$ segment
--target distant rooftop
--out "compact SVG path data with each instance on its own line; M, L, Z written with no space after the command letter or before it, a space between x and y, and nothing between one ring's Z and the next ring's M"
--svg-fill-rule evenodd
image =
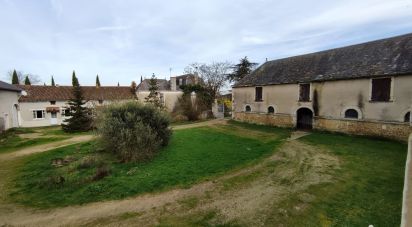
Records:
M5 83L7 82L0 81L0 90L14 91L19 92L23 90L11 84Z
M24 96L21 96L19 100L21 102L27 102L50 101L64 101L69 100L72 96L72 86L54 86L32 85L18 85L18 87L26 91L28 95ZM127 100L136 98L135 94L130 87L126 86L103 86L99 87L93 86L81 86L85 100Z

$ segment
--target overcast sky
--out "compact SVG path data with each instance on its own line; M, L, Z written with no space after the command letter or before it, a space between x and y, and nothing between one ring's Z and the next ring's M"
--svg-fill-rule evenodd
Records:
M280 1L258 0L129 0L0 0L0 77L4 80L8 71L14 69L38 75L45 83L50 83L50 75L54 75L56 83L66 85L71 84L71 71L75 70L82 85L93 85L97 73L103 85L115 85L119 81L121 85L129 85L132 80L140 82L140 76L147 77L154 73L160 78L169 77L169 68L172 68L172 75L178 75L182 73L185 66L193 62L229 61L236 64L241 57L248 56L252 61L263 63L267 57L269 60L318 51L412 32L412 0L318 0L314 1L294 0Z

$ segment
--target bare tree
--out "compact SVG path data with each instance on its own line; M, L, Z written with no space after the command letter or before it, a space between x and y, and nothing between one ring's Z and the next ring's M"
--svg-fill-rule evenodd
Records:
M195 63L191 64L185 68L185 73L189 73L193 74L197 73L201 77L205 87L209 90L213 98L216 98L222 88L224 88L228 83L227 77L230 70L233 65L228 62L213 62L209 64Z
M24 83L26 76L28 77L32 85L33 84L40 84L41 82L41 81L38 75L28 73L24 73L21 71L17 71L16 69L17 76L20 83L20 84L24 84ZM8 78L10 82L12 81L13 73L14 70L9 70L7 74L7 78Z

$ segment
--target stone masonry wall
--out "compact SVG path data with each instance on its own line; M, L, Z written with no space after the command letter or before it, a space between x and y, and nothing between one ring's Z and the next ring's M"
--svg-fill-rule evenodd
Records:
M259 124L271 125L281 127L294 127L293 119L292 116L284 114L276 114L256 113L234 112L233 115L233 119L244 122Z
M382 137L403 141L407 141L409 136L412 132L412 127L407 123L385 122L371 121L349 120L342 120L319 118L315 118L314 129L331 131L357 135L362 135Z
M314 129L358 135L375 136L388 138L403 141L407 141L409 136L412 132L412 126L406 123L386 122L356 120L334 119L328 119L319 117L315 117L313 127ZM275 114L253 113L238 112L233 114L233 119L244 122L277 126L280 127L295 127L295 121L293 116L285 114Z

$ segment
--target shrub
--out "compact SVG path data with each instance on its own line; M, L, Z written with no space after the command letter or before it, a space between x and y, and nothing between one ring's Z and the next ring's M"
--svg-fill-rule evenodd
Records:
M171 134L169 127L169 118L166 113L149 104L143 105L136 102L130 102L121 104L114 104L102 109L98 117L97 132L100 137L99 141L105 151L110 151L118 155L122 162L137 161L141 161L150 159L156 154L160 147L168 144Z

